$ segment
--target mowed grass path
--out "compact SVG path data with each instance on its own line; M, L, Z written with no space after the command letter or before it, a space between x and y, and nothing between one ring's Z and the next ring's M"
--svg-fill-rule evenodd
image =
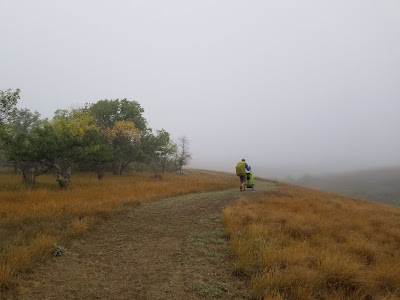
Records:
M209 298L232 299L248 299L247 282L233 275L233 261L229 255L228 244L221 218L221 212L228 205L233 203L240 197L254 196L259 191L273 188L273 184L263 181L256 181L257 191L238 192L238 188L219 191L196 193L144 203L139 207L131 207L94 228L70 245L63 256L55 257L24 277L24 281L20 282L18 293L7 296L11 299L184 299L205 299Z

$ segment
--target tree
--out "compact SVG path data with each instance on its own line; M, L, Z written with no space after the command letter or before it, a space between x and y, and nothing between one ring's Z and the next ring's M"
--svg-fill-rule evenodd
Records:
M125 121L116 121L112 128L106 128L105 132L104 132L107 139L112 146L114 150L114 158L113 171L115 175L120 175L130 162L137 160L141 152L139 148L140 134L139 130L133 122Z
M6 127L5 125L9 123L12 119L15 114L16 109L16 105L20 97L19 94L20 94L20 90L18 89L13 92L11 89L7 89L9 90L0 90L0 137L4 136L6 133ZM2 155L2 151L4 147L4 145L0 144L0 155Z
M157 152L160 158L162 171L162 174L164 174L169 158L176 152L177 146L176 144L172 142L170 138L170 134L163 129L158 131L157 132L158 149Z
M42 149L44 161L56 170L57 179L56 180L61 187L66 187L69 185L73 164L77 162L82 161L87 157L87 152L90 148L90 144L86 138L89 133L100 130L95 123L95 119L86 109L80 110L74 109L76 110L57 110L54 117L50 124L50 128L48 131L49 147Z
M79 165L84 168L95 172L99 180L103 178L107 167L113 160L113 149L103 134L99 131L90 130L92 131L87 132L85 136L85 141L86 149L80 160Z
M102 134L106 137L113 148L113 163L112 161L113 173L119 176L129 164L134 161L143 161L145 158L143 147L146 141L145 137L147 133L147 121L142 115L144 111L138 102L125 99L117 100L101 100L88 106L88 110L95 116L97 124Z
M160 173L164 174L167 164L168 160L174 152L177 146L171 141L169 133L163 129L159 130L156 130L156 136L149 130L146 135L142 138L142 149L146 157L145 161L149 164L156 175L161 177Z
M9 124L11 129L16 133L26 133L31 132L34 127L38 125L41 122L40 115L37 111L32 112L28 109L17 109L14 114L13 120Z
M178 151L176 157L176 161L177 165L180 175L183 175L183 166L187 165L189 164L192 157L191 153L189 151L189 141L187 137L186 136L182 136L178 138L179 142L178 143Z
M0 89L0 126L5 124L9 122L15 114L16 109L16 105L20 97L20 90L16 88L15 92L10 89L4 91Z
M23 109L21 110L17 110L11 123L8 124L2 136L4 153L8 161L12 163L15 169L21 169L22 181L29 183L35 183L36 177L45 172L51 167L45 164L38 158L39 154L35 152L36 144L42 143L42 141L37 139L37 137L34 132L45 123L40 119L40 115L36 112L31 112L27 109Z
M138 102L134 101L129 101L125 98L121 100L118 99L114 100L101 100L95 103L88 106L89 111L95 116L100 127L105 128L113 128L115 123L118 121L122 121L133 122L140 132L145 131L147 127L147 123L146 119L142 115L144 111Z

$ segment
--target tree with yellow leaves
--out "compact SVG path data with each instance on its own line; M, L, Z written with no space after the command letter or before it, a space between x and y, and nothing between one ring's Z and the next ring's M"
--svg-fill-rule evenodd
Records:
M105 136L107 140L112 146L114 150L114 156L113 171L115 175L120 175L130 162L134 161L138 157L137 155L140 150L139 146L140 138L140 132L138 128L136 128L135 123L131 121L116 121L112 128L106 128L104 132Z
M95 116L98 126L110 145L113 147L113 158L112 167L114 175L121 175L124 170L131 162L138 161L143 161L146 157L143 146L146 139L143 142L142 137L146 136L149 130L147 126L147 121L142 115L144 111L138 102L125 99L117 100L101 100L88 106L88 110Z
M117 121L112 128L106 128L105 132L105 136L106 136L110 144L114 144L117 148L118 146L121 142L132 142L132 143L141 141L140 140L140 133L139 129L135 126L134 122L126 121Z
M90 133L100 131L95 122L94 116L84 109L73 109L71 110L60 110L56 111L54 118L49 124L47 131L47 138L51 141L44 145L42 150L43 160L53 167L56 171L57 177L57 181L61 187L66 187L69 185L73 164L77 162L82 161L87 157L86 153L91 147L90 141L87 137Z

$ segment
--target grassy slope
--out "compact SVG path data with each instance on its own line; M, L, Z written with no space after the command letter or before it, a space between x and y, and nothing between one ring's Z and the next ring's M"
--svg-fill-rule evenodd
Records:
M387 168L375 169L332 175L319 176L319 177L308 176L301 178L295 183L303 186L335 192L370 200L376 202L400 206L400 167L394 167L392 168Z
M236 257L235 273L251 277L252 292L255 299L400 299L400 209L393 207L369 202L344 196L281 183L277 188L252 198L243 198L234 205L225 209L223 216L230 238L231 248Z
M254 194L250 197L245 197L232 206L224 210L223 217L230 239L231 248L236 257L234 273L251 277L253 298L278 299L399 299L400 292L400 212L398 208L363 201L340 195L279 183L277 188L269 192ZM74 179L74 185L66 192L54 187L53 178L42 177L42 182L36 187L26 187L17 183L20 178L0 177L0 237L2 241L0 252L0 285L8 286L18 273L30 269L35 262L48 255L49 247L60 240L76 235L127 205L134 205L147 200L205 190L214 190L238 185L236 178L227 176L212 176L207 172L181 178L172 175L161 182L142 175L117 177L108 177L102 183L95 180L92 175L83 175Z

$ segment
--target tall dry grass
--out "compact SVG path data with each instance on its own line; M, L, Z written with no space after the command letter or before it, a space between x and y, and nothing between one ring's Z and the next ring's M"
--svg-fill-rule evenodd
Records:
M192 172L188 175L182 176L171 174L165 175L161 181L148 174L135 174L119 176L108 175L101 182L92 174L74 174L71 186L64 190L58 187L52 175L43 175L38 178L38 184L34 186L25 185L20 182L20 177L16 174L0 174L0 289L12 285L19 273L32 269L37 262L48 257L54 244L67 242L73 237L84 232L95 224L128 206L137 205L145 201L195 192L217 190L224 189L237 186L237 178L233 176L218 176L208 173Z
M277 188L252 198L242 198L233 206L226 208L223 213L223 218L230 237L231 248L236 257L235 273L251 277L252 296L256 299L400 299L400 208L387 206L344 196L285 184L280 184Z

